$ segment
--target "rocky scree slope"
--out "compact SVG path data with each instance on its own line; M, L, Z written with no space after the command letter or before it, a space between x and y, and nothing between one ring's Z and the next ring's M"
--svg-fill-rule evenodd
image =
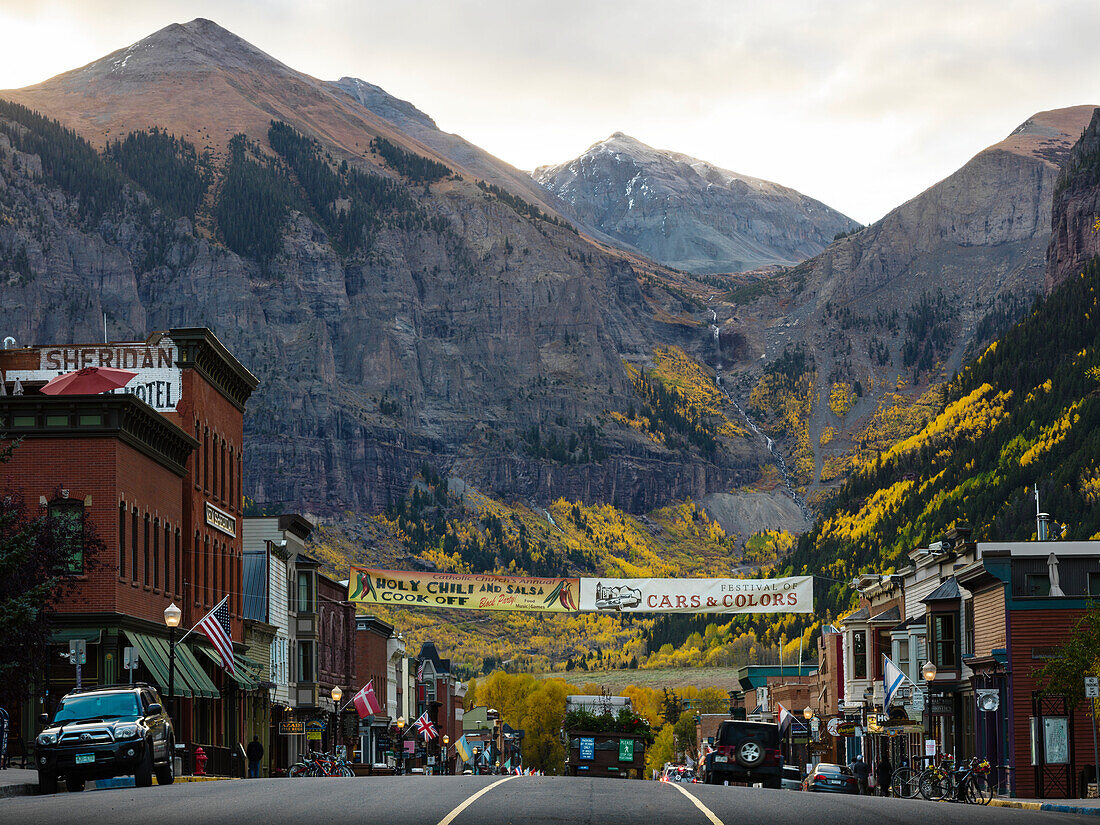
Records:
M837 233L853 229L855 222L822 203L784 186L726 170L700 160L674 152L658 150L622 133L616 133L567 163L537 168L533 176L547 190L571 205L578 218L669 266L695 273L738 272L770 265L790 265L819 253Z

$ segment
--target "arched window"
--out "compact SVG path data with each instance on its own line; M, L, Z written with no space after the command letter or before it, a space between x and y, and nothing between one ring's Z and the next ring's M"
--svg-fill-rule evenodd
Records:
M131 513L131 581L138 582L139 537L139 516L137 507L133 507Z
M172 565L171 546L171 528L166 521L163 525L163 544L164 558L163 585L165 594L172 593L171 580Z
M218 495L223 502L225 500L226 486L225 482L227 473L226 456L226 444L224 439L219 439L220 449L220 463L222 470L219 480Z
M209 577L210 571L210 540L208 535L203 537L203 551L202 555L203 559L203 598L202 600L204 604L209 604L211 586Z
M204 428L202 441L203 453L203 487L205 491L210 489L209 460L210 436L208 428Z
M143 585L148 585L150 581L150 514L145 512L143 523L143 574L142 581Z
M175 592L181 596L183 593L183 583L181 579L182 567L181 540L181 531L178 527L175 531L174 541L175 569Z

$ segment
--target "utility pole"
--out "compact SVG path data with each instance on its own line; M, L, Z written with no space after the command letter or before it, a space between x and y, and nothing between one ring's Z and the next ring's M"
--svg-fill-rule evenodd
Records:
M1098 791L1100 791L1100 775L1097 775L1096 766L1100 765L1100 761L1097 757L1097 731L1096 708L1096 701L1100 696L1100 677L1090 676L1084 677L1085 695L1089 701L1092 714L1092 732L1094 751L1094 781L1097 785Z

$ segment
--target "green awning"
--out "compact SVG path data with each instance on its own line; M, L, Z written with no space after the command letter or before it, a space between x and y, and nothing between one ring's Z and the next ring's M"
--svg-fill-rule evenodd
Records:
M178 643L175 647L175 664L173 686L175 695L187 698L195 697L216 698L220 695L218 689L206 674L187 646ZM167 641L158 637L133 631L125 630L127 635L139 649L139 654L147 669L154 674L163 695L167 695L167 687L169 680L170 647Z
M49 641L50 644L67 644L70 640L79 639L84 641L88 644L101 644L102 629L98 628L73 628L71 629L56 629L50 634Z
M206 673L194 655L191 648L184 644L176 644L176 651L177 666L182 664L192 689L197 696L208 698L218 698L220 693L217 687ZM167 649L167 643L162 643Z
M256 677L256 670L246 662L253 662L241 656L235 656L235 674L228 674L242 690L248 691L257 690L259 681ZM211 661L219 667L223 667L220 655L211 649L204 647L196 648L200 651Z
M162 694L168 695L169 673L169 661L167 653L162 653L162 649L157 643L155 637L129 630L125 630L126 635L138 650L139 658L149 672L153 674ZM175 695L190 699L192 693L189 684L177 667L173 687Z

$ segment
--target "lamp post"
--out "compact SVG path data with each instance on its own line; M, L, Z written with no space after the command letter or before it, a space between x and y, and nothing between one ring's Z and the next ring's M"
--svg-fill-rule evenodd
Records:
M450 739L448 735L444 735L442 738L442 753L441 757L442 761L442 775L448 775L447 751Z
M169 629L169 644L170 652L168 682L167 690L168 694L168 700L175 708L174 687L174 666L176 641L175 640L176 629L180 624L183 611L172 602L163 612L165 623ZM174 728L179 721L175 713L171 714Z
M400 715L396 721L398 736L398 774L403 773L404 734L403 732L406 722L406 718Z
M331 741L333 754L336 755L337 751L337 738L339 722L339 704L343 695L340 686L334 686L330 694L334 705L332 734Z
M932 710L932 686L937 674L937 666L929 659L922 667L922 674L927 686L927 690L926 711L928 715L928 723L927 730L935 740L934 722Z

